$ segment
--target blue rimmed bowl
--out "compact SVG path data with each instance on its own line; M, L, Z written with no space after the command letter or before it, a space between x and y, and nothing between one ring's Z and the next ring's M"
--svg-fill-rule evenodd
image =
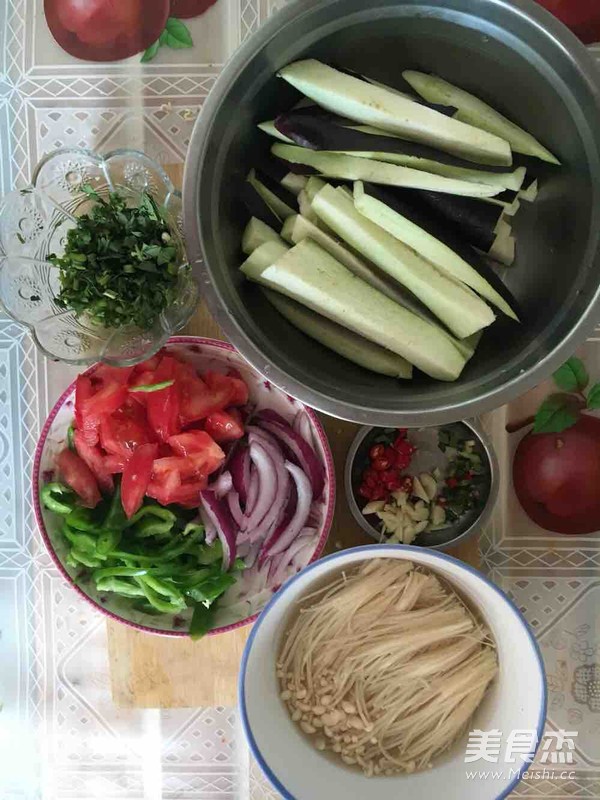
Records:
M543 732L546 710L546 687L542 658L534 636L520 612L502 591L476 570L460 561L442 553L419 547L398 545L369 545L337 553L316 562L288 581L267 605L255 625L245 648L239 680L239 702L243 727L253 755L277 791L288 800L365 800L397 800L407 798L411 800L501 800L514 789L534 752L517 757L517 763L503 763L507 738L513 730L531 731L539 740ZM409 560L430 570L449 583L487 624L496 643L499 665L499 672L470 723L468 729L499 730L503 735L503 748L498 763L465 764L467 732L428 770L400 776L367 776L318 751L292 720L280 694L276 664L284 633L302 598L365 561L374 558ZM488 768L491 772L487 778L475 780L468 777L468 771Z

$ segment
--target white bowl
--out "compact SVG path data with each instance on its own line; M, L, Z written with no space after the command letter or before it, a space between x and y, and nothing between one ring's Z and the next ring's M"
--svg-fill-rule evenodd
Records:
M413 561L430 569L453 585L488 624L497 645L499 673L470 724L470 729L503 731L503 749L511 730L536 730L538 742L544 727L546 708L546 685L542 659L533 635L519 611L499 589L473 568L447 555L419 547L381 544L360 547L331 555L311 565L289 581L264 609L249 638L243 656L239 682L239 701L244 730L253 754L268 778L283 797L293 800L429 800L499 800L513 790L526 766L517 754L515 764L503 764L503 751L498 765L480 761L465 765L467 733L429 770L411 775L366 777L360 772L335 761L330 754L320 753L292 720L280 697L275 667L281 639L295 604L327 576L331 578L365 560L376 558L394 558ZM503 777L467 778L467 771L487 769L503 771Z

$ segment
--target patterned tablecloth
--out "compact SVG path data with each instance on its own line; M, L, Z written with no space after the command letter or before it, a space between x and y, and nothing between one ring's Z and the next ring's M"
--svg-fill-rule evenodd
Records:
M30 496L30 472L39 431L51 405L75 372L47 361L37 353L29 336L7 318L0 317L0 746L0 799L5 800L40 798L55 800L188 798L198 800L276 797L248 755L234 707L178 710L119 710L112 704L109 685L105 621L66 586L46 554L37 531ZM140 148L164 163L183 161L195 117L226 59L276 7L274 0L220 0L203 15L186 21L195 46L181 49L161 48L153 61L141 67L139 55L118 63L79 63L58 47L47 29L42 0L0 0L0 193L27 184L33 166L43 154L60 146L79 145L105 151L124 146ZM581 692L600 692L600 685L579 687L579 702L575 702L574 689L600 662L600 632L597 610L600 606L600 534L579 538L561 538L531 529L505 484L502 488L501 511L482 541L484 568L514 598L534 628L543 649L549 677L549 727L579 730L574 780L558 782L535 780L521 784L515 796L549 797L600 797L600 711L597 704L581 702ZM500 447L500 459L509 459L512 444L504 432L505 415L502 410L486 420ZM588 367L600 375L600 339L592 339L584 350Z

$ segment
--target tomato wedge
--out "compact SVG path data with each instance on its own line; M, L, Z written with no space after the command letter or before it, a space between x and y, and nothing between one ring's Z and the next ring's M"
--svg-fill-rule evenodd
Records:
M162 357L162 353L158 353L146 360L137 364L133 369L133 374L134 376L144 372L153 372L158 366L160 362Z
M121 495L123 508L127 517L131 518L140 507L147 490L151 477L154 460L157 454L158 446L154 443L148 443L137 446L123 471L121 486Z
M155 499L163 505L176 504L191 508L200 506L200 492L206 488L207 484L207 479L203 477L195 481L189 481L176 487L172 486L166 486L164 482L155 480L151 481L147 489L147 495Z
M168 443L177 454L184 455L189 455L195 453L210 452L219 463L224 459L224 454L222 450L215 442L207 432L199 430L189 430L170 437Z
M114 381L106 384L98 391L90 397L84 400L80 408L84 427L89 424L90 426L99 424L103 416L110 414L117 410L126 400L128 395L127 388L123 385Z
M100 502L101 498L96 479L88 466L79 455L67 448L57 455L56 463L57 467L65 483L73 489L80 498L83 505L90 508L94 507Z
M230 381L230 385L232 386L233 394L231 401L230 400L231 405L236 406L246 405L248 403L249 395L248 387L237 370L230 370L227 376Z
M116 367L105 364L100 364L94 371L92 376L94 380L101 381L103 385L114 383L126 384L135 368L133 367Z
M162 441L166 441L170 436L180 431L180 387L177 380L173 385L147 394L146 407L149 423L151 427ZM171 357L163 356L153 376L153 382L158 383L175 378L176 369L178 362Z
M205 431L217 442L225 442L237 440L243 437L245 431L240 412L236 409L232 408L227 411L215 411L206 418L205 423Z
M100 424L100 441L104 449L109 453L127 458L132 454L139 445L154 441L155 437L146 421L146 416L142 407L134 401L130 401L113 413L103 418Z
M88 466L94 475L100 488L106 492L113 492L114 486L111 471L107 466L106 462L106 458L98 445L90 445L83 434L80 430L75 430L74 437L75 448L78 454Z

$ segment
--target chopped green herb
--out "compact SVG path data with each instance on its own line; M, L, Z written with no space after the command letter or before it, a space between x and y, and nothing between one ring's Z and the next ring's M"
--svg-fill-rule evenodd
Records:
M63 256L52 254L47 259L60 270L60 291L56 301L59 306L72 309L78 315L85 315L93 322L111 328L131 325L145 329L152 327L159 314L176 301L181 253L157 204L151 196L144 194L138 208L128 208L125 198L117 192L111 192L105 200L88 184L81 188L96 204L90 213L79 217L76 226L68 231Z

